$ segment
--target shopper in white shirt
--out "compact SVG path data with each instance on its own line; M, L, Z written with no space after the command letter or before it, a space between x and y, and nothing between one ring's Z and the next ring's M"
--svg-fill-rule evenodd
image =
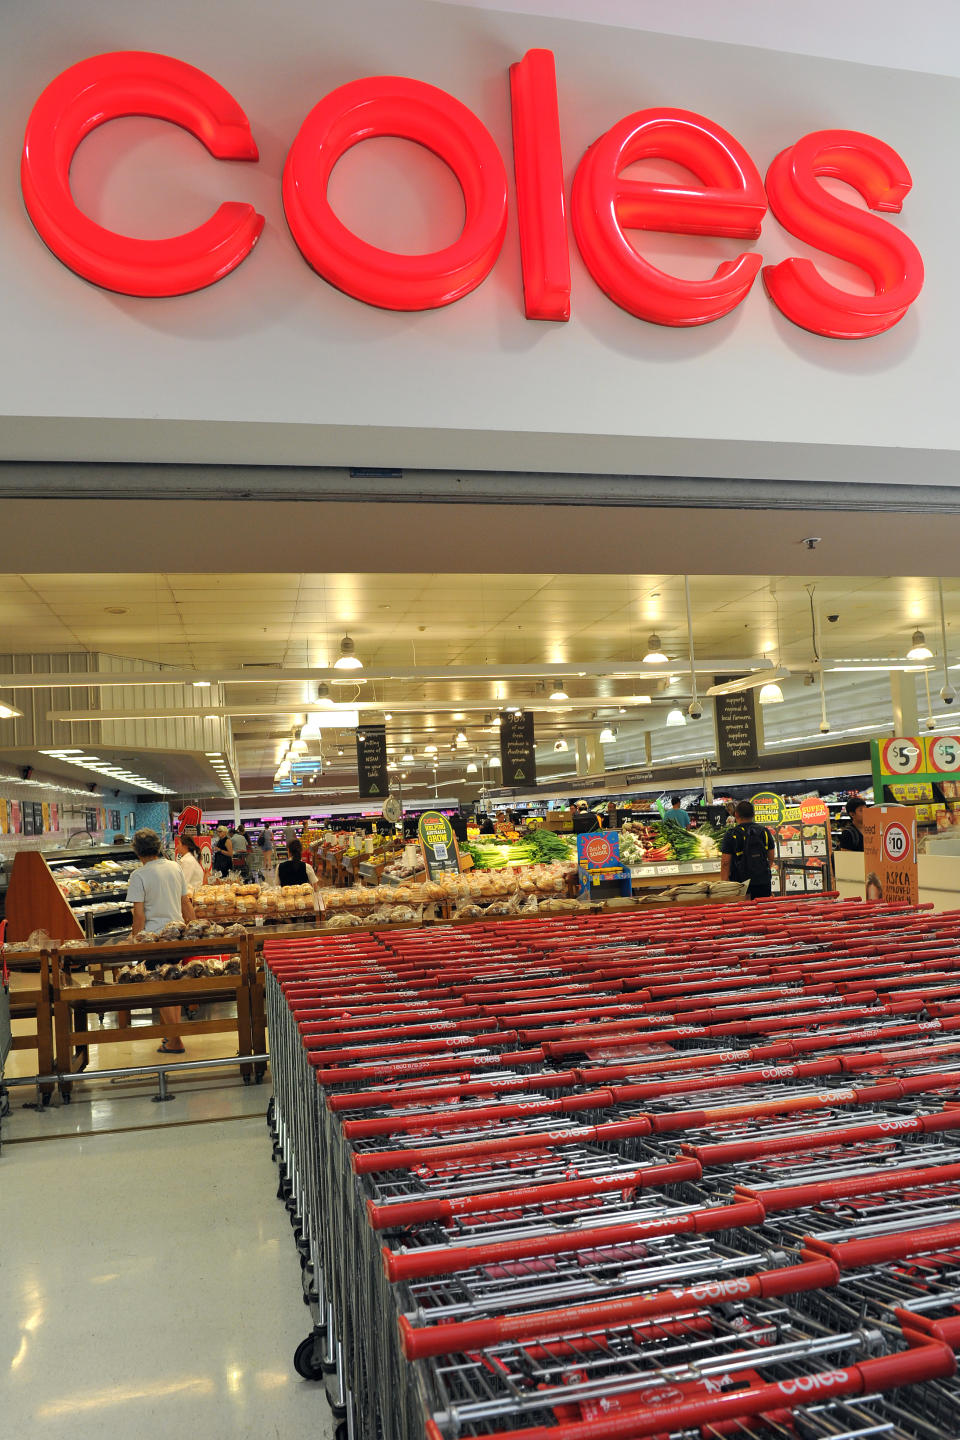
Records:
M193 906L187 894L187 887L183 872L179 865L163 857L159 835L151 829L140 829L133 835L132 848L142 864L131 874L126 898L133 906L133 935L159 932L168 924L194 921L195 917ZM158 1053L183 1053L185 1048L179 1034L165 1036ZM180 1006L160 1008L161 1023L172 1026L180 1022Z
M188 889L193 889L203 885L204 881L204 874L200 856L200 852L192 836L181 836L180 841L183 849L177 860L183 873Z

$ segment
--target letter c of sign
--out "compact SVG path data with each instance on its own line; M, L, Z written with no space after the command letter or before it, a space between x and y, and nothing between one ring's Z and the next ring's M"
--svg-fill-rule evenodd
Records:
M410 78L379 76L348 83L331 92L309 112L286 158L282 189L285 214L294 239L305 259L323 278L355 298L377 307L400 311L428 309L450 304L476 288L491 270L502 248L507 225L507 181L503 160L492 137L474 113L444 90ZM348 149L365 139L386 136L408 139L428 148L449 166L460 183L465 203L465 222L459 238L446 249L421 255L403 255L367 244L339 221L328 200L328 183L334 167Z
M260 157L246 116L229 92L199 69L171 57L136 51L108 53L82 61L63 72L46 87L34 106L27 125L21 162L21 187L27 211L42 240L68 268L94 284L122 294L150 297L184 294L209 286L237 267L252 250L265 222L250 203L222 203L210 219L190 232L159 240L131 238L99 226L77 207L70 192L69 173L74 154L85 137L105 121L128 116L146 116L176 123L197 138L215 158L255 161Z

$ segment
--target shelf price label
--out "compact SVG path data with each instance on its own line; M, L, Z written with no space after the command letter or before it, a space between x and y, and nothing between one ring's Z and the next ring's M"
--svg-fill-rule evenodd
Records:
M935 737L925 737L924 742L927 752L927 771L952 775L960 774L960 736L950 735L943 735Z
M923 772L924 752L922 741L913 737L894 737L883 744L881 751L881 768L884 774L903 776Z

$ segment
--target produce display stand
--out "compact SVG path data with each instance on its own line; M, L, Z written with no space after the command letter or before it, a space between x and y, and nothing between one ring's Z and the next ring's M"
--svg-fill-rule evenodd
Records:
M60 1074L75 1074L87 1069L91 1041L99 1046L152 1038L162 1039L185 1033L191 1034L236 1033L241 1073L246 1084L253 1078L253 1067L242 1063L243 1057L257 1053L252 1044L251 987L252 956L246 937L214 940L115 946L97 951L53 952L51 985L53 1012L55 1069ZM119 984L106 981L106 975L136 961L168 962L233 952L240 957L241 974L210 978L182 978L171 982L152 978L140 982ZM133 1027L129 1021L132 1009L157 1008L207 1002L225 999L236 1003L236 1016L170 1025L157 1023ZM96 972L93 985L75 987L69 968L80 958ZM117 1012L117 1025L90 1031L88 1017ZM60 1086L64 1100L71 1098L69 1085Z
M688 880L719 880L721 876L720 860L702 860L704 861L654 863L630 867L632 889L668 888L672 884Z
M282 1198L293 1223L312 1328L292 1358L297 1374L323 1383L337 1423L355 1440L599 1440L713 1435L906 1440L957 1434L960 1327L960 913L800 896L794 899L538 921L265 941L265 980L275 1094L268 1115Z

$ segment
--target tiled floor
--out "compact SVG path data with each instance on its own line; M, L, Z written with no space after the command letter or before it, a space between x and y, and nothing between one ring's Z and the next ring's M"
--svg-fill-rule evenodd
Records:
M264 1118L269 1086L245 1086L218 1076L177 1081L174 1101L154 1105L141 1086L84 1083L72 1104L38 1111L23 1108L31 1092L13 1090L13 1112L4 1122L0 1165L0 1433L42 1440L168 1439L172 1437L302 1437L324 1440L333 1433L323 1389L295 1377L292 1352L310 1329L287 1214L275 1199L276 1180Z

